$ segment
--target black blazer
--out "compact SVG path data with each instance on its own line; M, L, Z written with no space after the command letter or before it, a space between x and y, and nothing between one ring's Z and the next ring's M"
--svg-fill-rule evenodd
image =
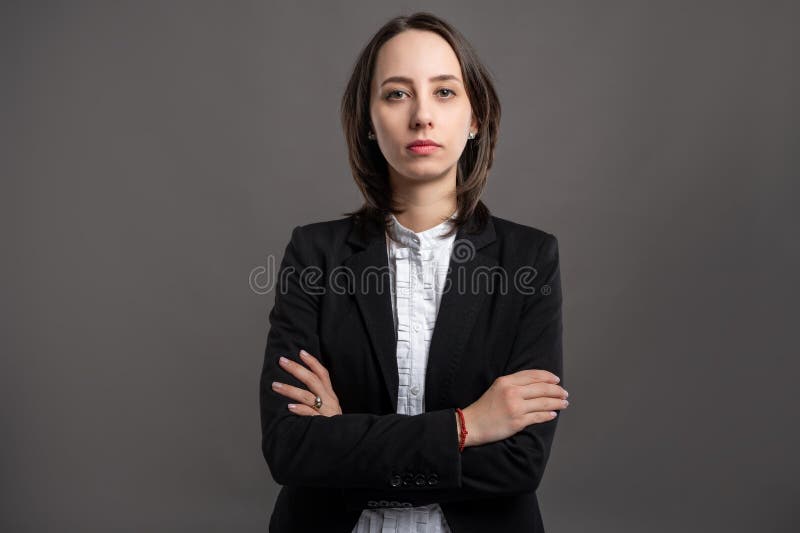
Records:
M480 232L471 234L459 228L430 345L425 387L425 412L414 416L397 414L398 375L385 234L378 226L360 229L350 217L295 227L280 266L260 382L262 452L274 480L282 486L268 528L273 532L351 532L363 509L393 506L407 507L439 503L453 532L544 532L536 491L542 479L559 417L544 423L530 425L509 438L459 451L455 407L465 408L479 398L498 377L524 369L540 368L555 373L564 385L562 365L562 300L557 239L552 234L493 216ZM298 416L286 409L291 400L271 390L272 380L308 388L278 365L280 355L298 361L301 347L319 358L327 370L344 414L336 416Z

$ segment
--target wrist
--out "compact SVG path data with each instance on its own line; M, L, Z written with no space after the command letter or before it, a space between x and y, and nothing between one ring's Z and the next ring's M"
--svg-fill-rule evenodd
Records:
M463 452L463 450L466 446L467 440L469 437L469 431L467 422L463 410L457 407L455 410L456 421L456 425L458 441L458 446L459 452Z
M475 439L476 435L475 430L475 425L472 420L472 414L468 407L462 410L463 419L467 432L467 434L464 443L464 448L476 445L475 444Z

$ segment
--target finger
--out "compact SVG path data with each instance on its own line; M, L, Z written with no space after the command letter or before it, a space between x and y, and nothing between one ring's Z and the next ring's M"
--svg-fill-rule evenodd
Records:
M316 399L316 395L307 390L283 383L273 382L272 389L277 393L307 405L312 405Z
M328 376L328 372L326 368L320 363L318 359L308 352L301 349L299 353L303 360L311 369L313 371L321 377L325 377Z
M550 372L542 369L525 369L506 376L510 383L517 385L525 385L534 382L540 382L559 383L561 378Z
M320 416L321 414L315 409L307 405L301 404L288 404L287 408L293 413L300 416Z
M301 349L300 352L300 356L303 360L320 380L323 385L329 393L333 394L333 390L328 370L321 363L318 359L308 352Z
M539 411L526 414L523 420L526 427L532 425L551 421L557 418L559 412L555 411Z
M542 411L547 411L562 410L567 408L569 404L568 400L564 400L550 397L541 397L523 401L523 410L527 413Z
M294 376L307 386L308 386L310 390L316 394L320 394L321 390L321 382L315 374L301 364L285 357L281 357L279 360L279 365L285 370Z
M550 397L562 399L566 399L569 395L568 391L558 385L542 382L537 382L520 386L522 399L530 399L538 397Z

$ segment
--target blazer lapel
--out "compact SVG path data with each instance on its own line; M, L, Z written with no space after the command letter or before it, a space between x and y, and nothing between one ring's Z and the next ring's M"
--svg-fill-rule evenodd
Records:
M491 276L491 269L498 265L497 257L478 251L497 239L491 217L481 232L468 234L462 226L456 234L443 293L429 348L425 385L426 411L447 407L445 402L470 332L481 306L489 292L492 283L486 283L486 278ZM344 260L344 265L352 272L355 285L354 295L367 328L384 380L394 412L396 412L399 381L396 356L396 333L393 320L388 259L385 232L374 227L371 234L362 235L352 226L347 241L363 249Z
M385 236L378 235L366 241L356 234L353 228L348 241L366 247L363 251L357 252L345 260L344 264L352 274L354 285L354 295L368 332L375 353L377 357L395 413L397 408L397 391L399 380L396 364L396 334L394 327L390 287L390 276Z
M482 232L472 235L465 233L462 227L457 234L450 260L446 281L429 348L425 385L426 394L425 403L426 411L449 407L445 402L463 353L464 349L480 308L490 291L487 279L491 277L491 268L498 265L497 257L478 251L496 239L493 224L490 218Z

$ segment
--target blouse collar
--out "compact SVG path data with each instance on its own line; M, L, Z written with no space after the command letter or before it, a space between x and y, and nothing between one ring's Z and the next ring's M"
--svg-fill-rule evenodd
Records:
M391 236L403 246L416 249L426 249L435 248L445 244L449 241L443 237L450 229L453 224L453 219L458 215L458 208L452 215L446 220L433 227L421 232L415 232L408 228L402 225L393 213L389 213L391 221L388 231Z

